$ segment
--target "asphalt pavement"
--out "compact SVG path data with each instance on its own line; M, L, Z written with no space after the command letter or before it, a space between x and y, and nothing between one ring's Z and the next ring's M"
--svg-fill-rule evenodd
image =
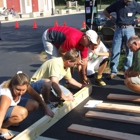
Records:
M5 40L6 41L0 41L0 83L12 77L17 71L21 70L26 73L31 77L33 74L43 62L40 56L40 52L44 51L43 45L41 39L43 32L48 28L54 26L54 23L57 19L59 25L63 25L63 22L66 21L67 25L80 29L82 27L82 23L85 19L85 13L75 13L75 14L59 16L55 16L42 18L23 20L18 21L20 29L14 29L15 21L12 22L2 23L2 30ZM84 105L90 100L96 99L97 100L102 100L105 102L124 104L134 105L139 106L139 103L126 102L122 101L117 101L113 100L111 101L107 99L107 95L110 93L122 94L137 95L137 94L127 89L124 84L124 80L122 75L117 75L119 76L112 80L106 80L105 78L107 74L104 74L104 79L108 86L101 87L94 85L94 80L92 77L91 82L93 83L93 87L91 96L89 97L69 113L49 129L42 134L42 136L62 140L71 140L71 139L75 140L79 139L80 140L105 140L105 138L101 138L90 136L68 132L67 129L70 125L74 123L99 128L121 132L140 135L140 126L136 124L132 124L120 122L111 121L99 119L87 118L85 117L85 113L90 110L94 110L104 112L108 112L133 116L140 116L140 114L136 113L132 113L115 111L109 111L93 108L84 108ZM35 112L31 114L21 123L19 127L10 127L10 130L12 130L20 132L24 130L45 115L41 107L40 109ZM38 29L32 29L34 20L37 24ZM78 80L77 73L75 70L74 78ZM28 95L24 95L30 98Z

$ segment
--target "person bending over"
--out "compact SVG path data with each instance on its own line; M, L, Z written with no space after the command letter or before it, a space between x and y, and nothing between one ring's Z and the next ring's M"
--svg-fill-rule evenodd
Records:
M69 50L64 56L48 60L42 64L40 68L35 72L31 78L31 86L43 95L44 100L46 103L50 103L49 99L51 91L59 98L62 100L68 100L72 101L74 100L73 93L70 92L67 88L62 85L59 84L59 81L64 78L65 79L72 85L80 89L81 88L85 86L85 84L82 84L78 82L73 78L72 77L70 70L70 68L77 64L80 58L78 52L74 49ZM38 83L38 87L36 87L36 83Z

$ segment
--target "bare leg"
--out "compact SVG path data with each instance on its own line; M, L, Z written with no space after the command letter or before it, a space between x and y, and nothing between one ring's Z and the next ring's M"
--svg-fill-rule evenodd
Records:
M25 107L28 111L28 113L30 113L38 109L39 105L39 103L37 101L33 100L28 100L28 102L27 102Z
M41 93L45 102L48 103L50 103L49 99L51 91L51 87L52 83L49 79L45 79L43 82L42 89L41 88Z
M77 68L78 68L78 72L79 78L81 83L83 83L83 78L82 69L81 65L78 65Z
M124 82L127 87L128 88L133 91L139 93L140 93L140 85L134 84L132 82L130 78L126 78Z
M28 113L27 109L23 107L19 106L15 106L12 112L11 116L8 120L3 123L2 128L7 128L12 125L15 124L19 123L25 119L27 117Z

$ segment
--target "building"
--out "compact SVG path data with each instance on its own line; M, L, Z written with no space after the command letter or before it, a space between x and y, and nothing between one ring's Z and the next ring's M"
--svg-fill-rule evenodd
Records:
M43 12L50 13L50 15L52 11L52 7L54 9L55 7L54 0L0 0L0 9L1 11L4 7L10 9L12 8L17 12L24 14L34 12Z

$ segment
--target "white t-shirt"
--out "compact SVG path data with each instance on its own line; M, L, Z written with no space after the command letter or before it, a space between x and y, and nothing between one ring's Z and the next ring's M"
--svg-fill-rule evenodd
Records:
M13 98L12 94L9 88L2 88L0 85L0 96L4 95L9 97L11 100L11 105L9 106L15 106L20 102L21 96L17 102L16 103L13 99Z
M88 52L88 61L94 62L98 57L101 57L97 55L92 53L92 51L89 47ZM94 50L97 52L103 52L101 53L105 52L108 52L108 49L102 42L101 40L100 43L97 48L97 49Z

